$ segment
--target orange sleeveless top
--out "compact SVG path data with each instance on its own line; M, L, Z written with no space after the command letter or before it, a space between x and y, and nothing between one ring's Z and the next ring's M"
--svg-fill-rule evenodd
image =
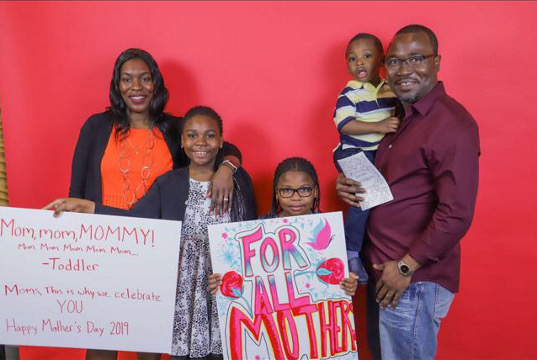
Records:
M154 182L156 178L173 168L173 160L168 147L159 129L155 127L154 129L130 129L128 136L122 140L116 140L116 130L112 130L101 164L102 190L102 201L103 205L124 209L128 209L142 197Z

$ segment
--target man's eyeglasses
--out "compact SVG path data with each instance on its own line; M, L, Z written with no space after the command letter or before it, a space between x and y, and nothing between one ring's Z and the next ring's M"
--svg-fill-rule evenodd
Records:
M297 189L289 188L279 188L277 189L279 194L282 198L290 198L297 192L300 197L307 197L311 196L313 189L313 188L309 186L305 186Z
M387 69L397 69L401 67L403 63L404 63L408 64L406 65L413 68L421 66L424 62L428 58L436 56L435 54L432 54L428 55L416 55L405 59L391 58L390 58L385 61L385 65Z

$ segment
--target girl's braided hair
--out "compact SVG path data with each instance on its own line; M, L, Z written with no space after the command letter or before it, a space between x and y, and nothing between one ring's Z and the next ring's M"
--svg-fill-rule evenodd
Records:
M282 174L288 171L301 171L307 173L312 179L317 189L317 195L314 201L312 211L314 213L320 212L320 199L321 195L320 190L318 176L312 163L305 159L300 157L292 157L284 160L278 165L275 171L273 182L273 189L272 204L270 212L267 217L274 218L278 216L279 208L279 203L276 196L276 188Z

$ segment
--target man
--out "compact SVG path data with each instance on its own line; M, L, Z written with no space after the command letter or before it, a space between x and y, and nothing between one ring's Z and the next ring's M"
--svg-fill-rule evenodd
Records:
M429 29L420 25L409 25L398 31L389 45L385 62L388 83L403 105L404 114L398 131L385 137L379 147L375 164L390 186L395 200L372 209L368 226L368 239L364 252L366 263L371 263L370 272L373 287L367 296L376 300L368 311L368 331L374 338L376 325L380 340L380 354L383 359L433 359L436 353L438 332L441 319L446 316L454 296L459 287L460 255L460 241L469 228L473 215L478 183L479 138L477 124L464 107L446 94L442 83L437 78L441 59L435 34ZM336 187L339 196L349 204L357 206L361 198L354 194L364 192L359 183L339 175ZM377 311L378 323L370 317L369 313ZM375 356L375 345L371 344Z

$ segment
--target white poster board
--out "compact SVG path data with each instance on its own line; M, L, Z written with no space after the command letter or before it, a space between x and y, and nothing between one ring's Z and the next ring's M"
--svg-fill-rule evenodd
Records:
M224 359L264 360L275 359L358 359L352 302L351 298L340 287L339 283L348 273L343 223L341 212L215 225L208 226L213 272L222 274L222 284L217 294L218 312Z
M170 353L177 278L181 222L112 216L64 213L58 218L53 218L52 211L0 207L0 342L6 344L85 348Z
M366 191L365 193L357 194L355 195L362 197L364 201L360 201L360 208L365 211L374 207L393 200L393 196L388 184L382 175L375 166L374 164L369 161L363 151L354 155L338 160L338 162L343 171L345 176L359 182Z

